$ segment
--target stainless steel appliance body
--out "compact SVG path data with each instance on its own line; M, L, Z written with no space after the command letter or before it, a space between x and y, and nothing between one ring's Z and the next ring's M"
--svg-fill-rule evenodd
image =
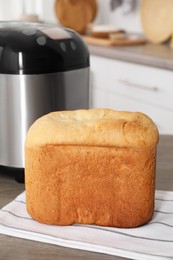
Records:
M71 110L89 107L89 56L87 48L79 36L73 31L58 29L52 26L36 24L9 24L0 25L0 119L0 165L17 168L24 168L24 145L26 134L31 124L39 117L52 111L61 110ZM16 33L22 38L22 42L15 41ZM3 36L8 30L8 37ZM32 43L27 45L27 40ZM81 55L84 55L81 60ZM9 27L7 31L6 27Z

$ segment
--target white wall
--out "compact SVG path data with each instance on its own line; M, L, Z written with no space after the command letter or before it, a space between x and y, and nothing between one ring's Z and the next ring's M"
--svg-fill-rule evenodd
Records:
M58 22L55 13L54 4L55 6L55 0L0 0L0 20L18 20L22 12L22 1L26 2L26 10L28 14L37 13L40 19L46 22ZM142 32L140 21L139 8L141 0L138 0L138 7L136 11L132 13L128 14L123 14L122 8L119 8L113 11L110 10L110 0L97 0L98 4L98 12L95 21L96 24L111 24L133 32Z
M48 22L57 22L57 21L54 10L54 6L55 0L0 0L0 20L18 20L20 17L22 13L22 3L25 2L25 10L27 14L36 14L39 16L40 20Z
M127 14L125 14L123 13L123 9L124 8L120 7L113 11L110 10L110 0L97 0L99 5L99 11L95 23L99 23L117 25L115 26L120 27L129 31L136 32L142 32L140 20L140 6L141 0L137 0L137 7L135 11L131 13Z

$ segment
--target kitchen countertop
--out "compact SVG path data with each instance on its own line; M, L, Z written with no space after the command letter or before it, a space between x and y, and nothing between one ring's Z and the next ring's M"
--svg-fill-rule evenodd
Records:
M71 249L43 243L31 241L3 235L0 235L0 260L21 260L25 259L34 260L40 260L64 259L71 260L75 259L92 260L92 259L99 260L119 260L124 258L102 254L79 250ZM171 136L160 136L160 142L159 140L157 159L156 189L161 190L168 190L173 191L173 135ZM0 172L0 208L2 207L12 200L25 189L24 184L18 183L10 176L4 173Z
M142 45L128 46L123 46L105 47L93 45L88 45L90 53L91 54L99 56L118 60L130 62L159 68L163 69L172 70L173 70L173 48L172 48L167 44L154 45L154 44L147 43Z

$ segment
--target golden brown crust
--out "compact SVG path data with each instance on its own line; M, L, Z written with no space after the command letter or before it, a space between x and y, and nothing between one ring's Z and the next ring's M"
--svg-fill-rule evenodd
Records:
M31 127L27 135L26 144L27 147L40 146L47 144L74 145L104 146L130 147L144 148L157 145L158 139L158 132L157 128L151 119L146 115L142 113L136 112L117 111L109 109L91 109L89 110L63 111L59 112L53 112L38 119Z
M126 227L134 227L142 225L149 221L152 217L154 208L155 168L155 156L156 152L155 148L146 149L142 151L137 149L127 148L118 148L79 146L70 146L44 145L46 146L35 148L26 148L26 195L27 209L30 215L38 221L49 224L63 225L67 225L75 223L95 224L107 226Z
M25 151L25 161L26 204L29 214L38 221L49 224L63 225L67 225L75 223L95 224L108 226L125 227L134 227L142 225L149 221L153 215L154 205L155 177L156 149L156 145L158 141L158 132L156 127L152 120L142 113L135 113L114 111L109 109L92 109L90 110L83 110L56 112L47 115L37 120L31 127L27 136Z

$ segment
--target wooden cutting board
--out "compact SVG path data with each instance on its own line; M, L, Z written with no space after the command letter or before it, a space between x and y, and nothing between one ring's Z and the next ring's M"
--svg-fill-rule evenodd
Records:
M149 41L153 42L154 43L161 43L169 39L173 31L173 0L142 0L140 14L141 12L141 22L143 29L144 32Z
M88 24L92 22L95 18L97 13L97 4L96 0L56 0L55 3L55 13L57 17L57 18L63 27L67 27L72 29L82 34L85 33L85 29L86 29Z
M102 46L117 46L134 45L139 45L144 44L146 43L146 39L142 38L134 39L127 38L119 39L104 39L96 38L88 36L83 36L84 41L89 44L93 45Z

